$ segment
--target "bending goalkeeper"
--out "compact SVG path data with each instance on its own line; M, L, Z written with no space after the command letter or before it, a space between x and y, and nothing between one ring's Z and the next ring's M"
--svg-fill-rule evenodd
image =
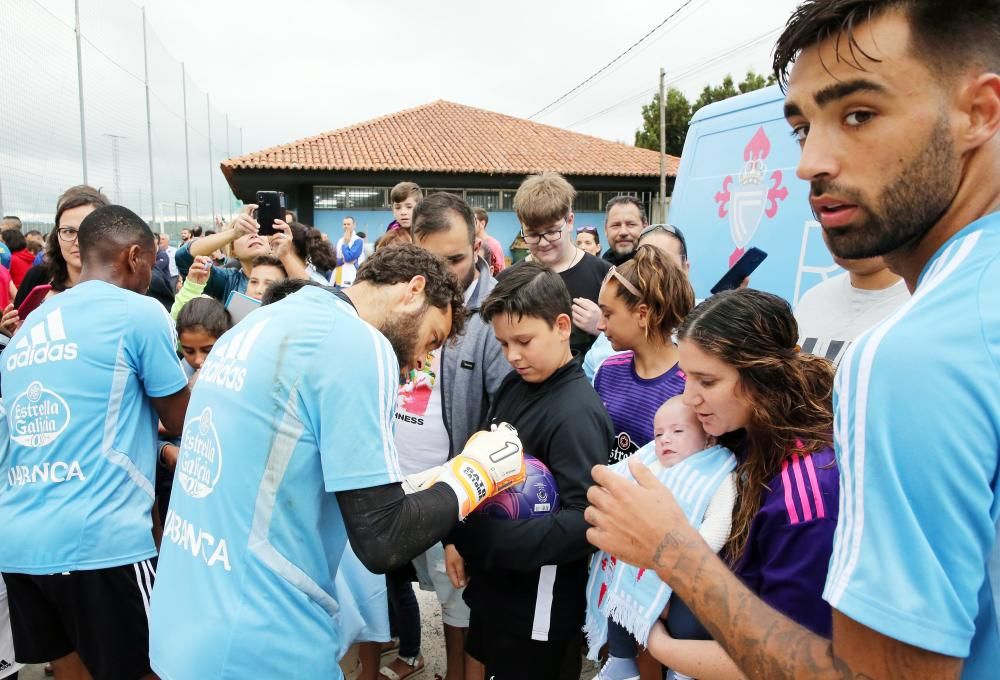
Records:
M151 667L163 678L342 677L336 658L339 641L334 580L347 539L367 569L379 573L398 568L442 538L482 501L524 477L523 455L516 431L505 424L473 437L461 456L402 485L391 431L398 376L459 331L464 322L461 288L442 260L417 247L407 245L380 251L361 268L353 286L344 293L291 281L269 291L267 298L286 297L255 311L219 339L204 365L188 410L150 611Z

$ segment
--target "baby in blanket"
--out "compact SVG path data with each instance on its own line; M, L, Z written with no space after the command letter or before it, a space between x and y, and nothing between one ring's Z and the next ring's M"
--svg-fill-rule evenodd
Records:
M734 469L737 462L730 450L714 445L714 439L705 433L694 411L677 396L665 402L654 417L654 441L635 454L674 494L689 520L715 552L720 551L730 535L736 492ZM670 589L655 574L618 561L615 557L601 551L593 559L587 591L588 605L586 624L590 658L595 659L605 639L609 646L608 660L595 680L637 680L639 676L636 660L636 640L645 645L651 625L664 612L670 596ZM630 477L625 460L611 467L620 474Z

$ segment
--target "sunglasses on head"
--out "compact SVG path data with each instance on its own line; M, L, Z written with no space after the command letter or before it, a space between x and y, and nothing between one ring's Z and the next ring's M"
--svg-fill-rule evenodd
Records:
M639 236L640 243L644 237L659 230L671 235L677 239L681 245L682 257L686 262L687 256L686 240L682 231L676 226L669 224L652 224L643 229Z
M591 226L583 226L576 229L577 233L589 233L595 235L598 233L596 228Z

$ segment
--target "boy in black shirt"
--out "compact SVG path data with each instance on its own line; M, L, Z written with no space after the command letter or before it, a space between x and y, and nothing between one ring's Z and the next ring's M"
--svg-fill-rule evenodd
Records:
M570 316L572 322L571 349L582 356L587 353L599 332L597 328L601 316L597 301L604 278L611 264L576 247L574 236L574 216L572 206L576 193L571 184L559 174L550 171L526 177L516 192L513 205L522 229L522 236L530 252L530 258L559 274L568 290L572 301ZM496 276L499 281L519 267L520 262Z
M464 596L472 611L466 651L485 665L485 677L495 680L551 680L560 676L566 655L575 656L579 676L578 642L584 615L588 557L593 550L586 540L587 524L583 518L592 465L606 463L614 435L612 425L603 405L570 351L572 302L560 276L538 263L529 262L512 269L488 296L481 309L482 317L490 322L507 358L515 370L502 382L487 417L487 423L507 421L517 428L526 453L537 457L549 467L558 485L561 509L552 515L526 520L503 520L472 513L450 538L468 567L470 578ZM449 564L449 573L464 581L461 565Z

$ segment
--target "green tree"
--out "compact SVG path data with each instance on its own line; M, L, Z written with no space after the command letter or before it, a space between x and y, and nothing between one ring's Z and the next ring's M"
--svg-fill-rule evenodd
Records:
M673 155L680 155L691 114L691 107L686 97L677 88L670 88L667 93L665 116L666 126L666 153ZM660 97L658 91L654 96L652 102L643 106L642 112L643 120L643 128L635 133L635 146L659 151L660 145L660 130L659 117Z
M666 108L666 153L680 156L691 118L696 111L709 104L775 84L776 80L773 74L766 77L753 71L748 71L745 78L737 85L730 74L726 76L720 85L715 86L707 85L694 103L690 104L684 95L675 88L670 88L667 93ZM659 151L660 136L659 121L659 93L656 93L650 103L643 106L642 111L643 127L635 132L635 146Z

